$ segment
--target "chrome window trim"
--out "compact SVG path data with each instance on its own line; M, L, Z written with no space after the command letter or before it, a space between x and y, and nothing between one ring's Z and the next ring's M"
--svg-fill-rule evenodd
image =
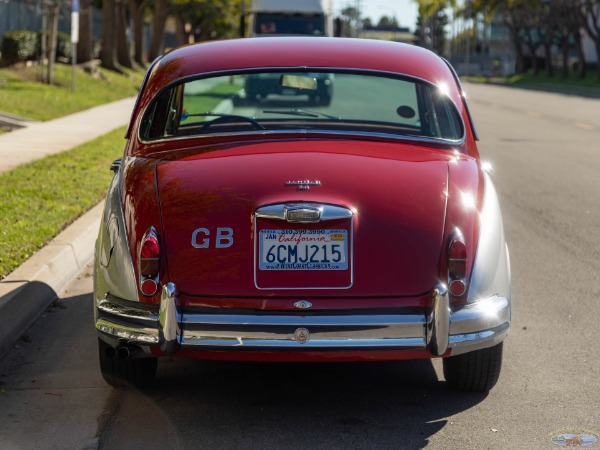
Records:
M137 131L137 139L144 144L151 144L176 141L183 139L203 139L219 137L264 135L275 134L299 134L314 133L330 135L343 135L348 136L353 135L367 137L377 137L402 141L432 143L440 145L462 146L466 140L467 129L460 110L452 98L447 96L455 109L462 128L462 138L455 140L405 135L398 135L383 133L357 132L351 132L331 130L297 129L236 132L174 137L166 137L154 139L144 139L141 134L141 125ZM220 71L213 71L198 75L191 75L177 79L167 84L155 94L144 109L139 113L140 125L144 123L148 110L159 96L165 91L176 85L193 81L219 76L225 77L230 76L256 73L268 71L273 72L281 71L286 72L303 71L364 74L420 82L438 90L438 85L429 80L414 76L400 73L385 71L379 71L357 68L340 68L326 67L286 66L284 67L245 68ZM459 82L460 95L468 112L468 107L464 101L463 92Z
M447 59L442 57L442 59L447 65L452 73L457 84L460 90L460 94L468 116L470 125L472 130L474 139L478 142L480 139L476 128L474 122L467 99L466 93L463 88L462 84L458 75L454 68Z
M364 132L332 130L306 129L288 129L286 130L268 130L246 131L223 133L218 133L207 135L199 135L164 138L148 141L141 141L145 144L154 144L168 142L173 142L183 140L191 140L212 138L248 136L263 136L268 137L280 135L300 134L305 135L312 134L325 137L338 136L342 136L348 138L356 137L369 138L375 138L387 140L392 140L400 142L413 142L447 146L462 146L467 139L463 138L455 141L445 140L439 138L423 137L408 135L399 135L371 132ZM303 140L307 137L303 135Z
M132 120L139 105L141 98L142 94L146 87L151 73L157 64L162 58L165 55L160 55L152 62L150 66L147 70L145 74L137 96L135 104L131 114L129 124L125 134L125 139L129 136L133 127L133 122Z

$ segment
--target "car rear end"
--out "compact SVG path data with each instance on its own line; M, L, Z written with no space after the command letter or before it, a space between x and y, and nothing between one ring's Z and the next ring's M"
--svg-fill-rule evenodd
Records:
M162 355L216 359L275 361L326 361L389 360L444 357L448 380L463 390L488 390L497 380L502 343L510 324L510 272L497 199L490 178L481 170L467 111L457 101L456 89L402 74L342 68L336 70L312 67L262 70L279 84L270 97L251 107L243 101L245 84L259 69L227 71L200 78L187 77L154 92L136 120L140 129L130 137L129 149L111 185L97 247L95 287L96 325L101 341L101 358L111 380L130 380L113 374L124 369L149 374L141 365ZM310 96L323 78L336 80L336 90L330 104L307 110L303 96L279 98L281 88L293 88ZM493 362L470 383L461 374L483 351ZM209 108L207 102L224 91L230 92Z

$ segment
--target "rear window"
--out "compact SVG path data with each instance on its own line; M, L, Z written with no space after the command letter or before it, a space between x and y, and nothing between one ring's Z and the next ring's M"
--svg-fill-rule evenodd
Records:
M144 117L141 134L142 139L147 140L232 133L267 133L298 130L339 133L368 133L403 137L424 138L455 142L463 139L464 127L459 112L450 98L435 86L419 80L363 73L310 71L266 71L204 78L180 83L165 90L152 102Z

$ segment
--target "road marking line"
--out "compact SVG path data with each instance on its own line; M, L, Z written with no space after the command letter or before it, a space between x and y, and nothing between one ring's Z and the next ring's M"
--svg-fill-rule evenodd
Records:
M527 115L531 116L529 117L533 117L537 118L541 117L541 113L533 111L527 111Z
M578 128L590 131L594 130L595 128L594 126L586 123L579 122L575 123L576 127L578 127Z

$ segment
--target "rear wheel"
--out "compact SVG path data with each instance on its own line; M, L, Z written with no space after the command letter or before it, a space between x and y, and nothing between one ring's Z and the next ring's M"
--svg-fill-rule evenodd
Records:
M486 392L493 388L498 380L500 374L502 362L502 354L503 342L495 346L443 359L443 368L444 376L448 384L453 388L460 391L469 392Z
M117 387L134 386L143 386L149 384L155 376L157 369L157 357L137 358L123 358L118 355L115 349L100 339L98 340L99 357L101 372L104 379L109 385Z

